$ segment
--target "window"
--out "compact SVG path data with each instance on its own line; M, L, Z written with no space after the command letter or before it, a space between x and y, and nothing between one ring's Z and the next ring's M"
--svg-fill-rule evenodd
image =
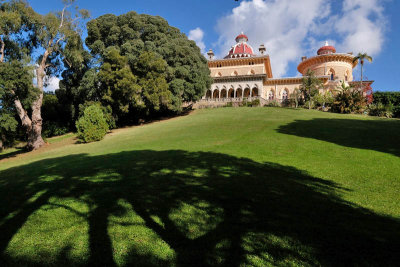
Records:
M288 93L287 89L285 89L282 94L282 98L283 100L287 100L288 98Z
M274 98L274 93L271 89L271 91L269 91L268 95L268 99L271 100L275 99Z

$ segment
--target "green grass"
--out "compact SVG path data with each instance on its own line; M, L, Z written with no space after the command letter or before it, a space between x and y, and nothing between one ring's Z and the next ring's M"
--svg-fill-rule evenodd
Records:
M103 141L89 144L77 144L68 136L39 151L0 160L0 264L5 265L53 265L151 266L155 265L176 266L196 265L255 266L278 265L285 266L308 265L339 266L344 265L373 266L398 266L400 239L400 121L351 115L340 115L313 111L276 108L224 108L211 110L199 110L190 115L143 126L118 130L106 136Z

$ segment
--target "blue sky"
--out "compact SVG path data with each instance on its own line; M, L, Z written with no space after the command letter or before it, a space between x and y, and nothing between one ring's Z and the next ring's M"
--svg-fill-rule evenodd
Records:
M270 55L274 77L295 76L299 75L296 68L302 55L313 56L317 49L327 40L337 48L338 52L358 52L365 51L373 56L374 62L365 66L365 75L370 79L376 80L372 88L381 91L400 91L400 86L398 82L400 77L400 69L396 66L400 61L400 20L399 16L400 6L400 1L392 0L304 0L300 1L286 0L250 0L237 2L233 0L144 0L140 1L132 0L78 0L77 4L82 8L88 9L91 13L92 18L109 13L122 14L132 10L136 12L162 16L173 26L177 27L193 38L204 51L212 48L218 57L222 57L234 43L234 37L242 31L248 35L250 43L256 51L261 43L265 44ZM30 5L38 12L44 14L51 11L56 11L62 8L61 0L29 0ZM354 70L354 77L359 77L359 69Z

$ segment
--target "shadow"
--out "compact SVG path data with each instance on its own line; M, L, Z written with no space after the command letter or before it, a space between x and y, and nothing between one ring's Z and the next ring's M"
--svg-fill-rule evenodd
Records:
M400 133L400 120L389 119L373 120L334 119L318 119L306 120L297 120L291 123L279 127L277 132L281 133L325 141L348 147L372 150L392 154L396 156L400 156L400 143L399 139Z
M272 163L260 163L223 154L203 152L188 152L179 150L159 151L143 150L96 156L82 154L43 160L5 170L0 172L0 200L2 204L0 208L0 262L3 266L16 265L37 265L144 266L188 266L291 265L322 265L327 266L350 265L397 265L400 242L400 222L395 219L379 215L341 199L338 195L343 189L334 183L311 176L297 169ZM83 231L88 241L87 254L79 255L70 249L80 247L78 231ZM52 239L57 239L60 247L42 253ZM75 245L67 244L62 237L67 233L74 236ZM27 243L38 232L43 233Z
M17 147L19 148L15 148L17 149L11 152L5 152L1 154L0 155L0 161L4 159L11 158L16 156L20 154L28 152L25 148Z

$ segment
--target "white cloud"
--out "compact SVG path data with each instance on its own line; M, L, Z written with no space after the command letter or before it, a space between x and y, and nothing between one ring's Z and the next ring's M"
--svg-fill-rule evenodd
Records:
M218 21L216 29L220 36L217 45L218 57L224 57L234 43L234 38L242 31L249 36L249 42L257 52L259 44L265 44L268 54L270 54L273 73L277 77L287 74L289 63L298 63L302 55L315 55L317 49L323 45L325 40L329 40L332 44L336 45L338 52L354 52L365 51L372 55L377 55L380 51L384 41L385 22L383 16L382 0L345 0L341 3L334 0L305 0L301 1L285 0L253 0L244 1L229 14ZM337 14L332 10L341 10Z
M206 52L205 51L205 44L203 40L204 35L204 31L200 28L198 27L190 31L188 37L191 40L195 41L197 45L201 50L202 53Z
M54 76L47 78L47 86L43 89L46 91L53 91L53 92L57 89L59 89L59 85L60 79Z

